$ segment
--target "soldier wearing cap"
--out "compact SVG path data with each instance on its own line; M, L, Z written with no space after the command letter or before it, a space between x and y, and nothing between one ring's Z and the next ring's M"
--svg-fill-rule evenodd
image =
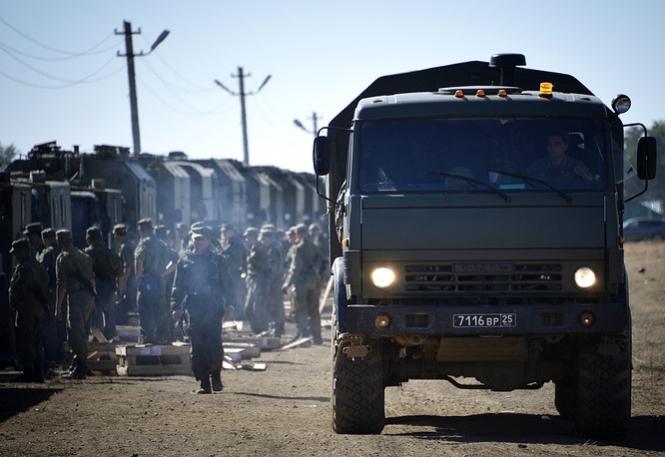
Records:
M320 287L321 289L327 283L329 276L329 259L328 250L329 248L328 239L318 223L313 223L308 226L310 238L318 250L321 262L318 268L318 272L321 278Z
M25 231L24 229L23 234L28 239L32 248L32 252L33 256L37 257L45 247L41 240L42 225L38 222L27 224Z
M274 238L274 231L264 228L260 232L259 237L261 242L267 249L270 262L270 267L267 274L267 299L268 317L269 321L273 323L275 336L280 338L284 333L284 314L283 295L281 289L284 271L284 253L280 244Z
M249 254L247 258L247 275L246 279L247 291L247 295L245 305L245 316L250 323L253 331L258 334L268 329L268 309L267 300L268 280L270 264L270 260L267 248L263 244L258 241L259 230L253 227L245 229L244 237L249 247Z
M26 237L13 242L10 251L18 263L13 272L9 288L9 302L11 309L16 311L16 350L23 366L22 382L44 382L43 364L44 360L44 352L42 344L43 332L43 313L48 310L47 296L48 292L48 274L39 262L32 256L30 243Z
M240 319L244 319L244 304L246 297L246 284L243 276L246 272L247 268L247 258L249 254L249 248L243 239L236 235L235 229L233 225L228 223L221 226L221 253L225 260L235 286L236 298L238 305L235 311L236 318Z
M121 258L123 265L123 269L122 280L119 281L119 296L121 300L117 305L116 323L121 324L127 324L130 313L136 312L137 286L137 281L134 271L134 253L136 246L128 236L127 226L124 224L116 224L113 228L113 235L117 243L117 253Z
M224 352L221 338L222 320L232 318L235 302L234 286L224 258L211 249L211 229L205 225L192 228L193 249L188 251L178 260L171 302L174 318L179 321L182 317L182 311L186 310L189 315L189 334L192 346L192 370L200 385L198 393L205 394L222 390L221 373Z
M321 260L317 249L309 238L307 225L301 224L296 227L298 243L291 248L291 263L282 289L285 293L290 287L294 288L295 295L294 300L294 311L296 323L300 336L305 337L312 336L315 344L322 344L319 303L320 290L319 285L320 277L317 270Z
M135 250L135 270L138 281L138 300L139 313L142 330L143 342L149 344L169 343L174 340L171 331L171 313L165 299L166 295L164 275L169 261L169 247L155 236L151 219L147 218L138 222L139 233L141 238Z
M177 249L179 256L183 255L187 251L189 247L190 239L189 228L188 224L183 222L176 223L176 229L178 236L178 240L179 238Z
M54 316L56 297L56 260L61 251L57 245L55 231L51 228L45 228L41 233L42 240L45 247L36 259L46 269L49 279L48 287L49 313L45 313L43 321L44 327L44 338L43 342L45 354L45 361L48 366L53 369L62 363L64 359L63 345L66 340L66 325L64 321L57 321Z
M101 309L96 309L92 319L92 324L101 330L108 341L117 337L116 322L116 303L120 301L119 291L122 287L123 273L123 262L119 255L105 245L100 227L93 226L86 230L86 242L87 246L84 251L91 258L97 294L102 305Z
M90 287L94 288L94 276L91 258L73 245L71 231L64 229L56 231L56 241L61 251L56 262L56 319L63 320L62 305L66 296L68 305L67 324L67 343L75 355L67 377L71 379L85 379L87 375L88 337L90 332L92 316L95 310L94 297L90 291Z

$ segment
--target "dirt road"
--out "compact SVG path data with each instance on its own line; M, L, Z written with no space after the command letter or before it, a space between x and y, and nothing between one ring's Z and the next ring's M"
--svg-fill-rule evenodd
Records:
M575 435L573 423L559 418L553 404L554 389L550 383L540 390L499 393L459 390L445 382L414 381L386 389L386 427L380 436L335 435L330 426L330 354L329 339L321 346L262 353L259 360L268 364L267 371L224 371L225 391L212 395L196 395L197 383L189 376L151 377L93 376L84 381L49 380L45 385L25 385L11 382L12 372L0 371L0 456L305 456L510 455L640 456L665 454L665 243L643 242L626 246L626 258L631 284L630 289L633 312L633 399L631 431L627 440L620 442L588 441Z

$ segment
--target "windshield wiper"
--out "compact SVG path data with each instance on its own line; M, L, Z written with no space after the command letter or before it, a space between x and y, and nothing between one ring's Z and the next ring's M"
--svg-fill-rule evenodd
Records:
M472 185L476 189L478 188L473 184L478 184L483 186L489 189L493 192L501 196L507 203L511 201L511 197L504 192L494 187L487 183L471 178L461 175L446 173L444 172L430 171L429 174L450 178L461 180L466 182Z
M572 203L572 198L567 194L559 189L556 188L545 181L540 179L525 175L503 171L497 170L487 170L490 172L495 172L495 173L519 179L521 179L534 187L533 184L535 182L543 185L557 193L560 196L568 203Z

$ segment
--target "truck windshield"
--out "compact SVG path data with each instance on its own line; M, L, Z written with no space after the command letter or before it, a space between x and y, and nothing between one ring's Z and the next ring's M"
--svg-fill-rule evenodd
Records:
M360 189L369 192L449 191L527 191L534 190L557 191L599 189L605 187L607 150L603 127L600 122L587 119L544 118L407 119L364 122L360 130Z

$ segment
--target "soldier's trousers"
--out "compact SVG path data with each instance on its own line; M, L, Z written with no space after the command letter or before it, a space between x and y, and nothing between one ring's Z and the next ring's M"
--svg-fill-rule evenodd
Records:
M317 343L321 341L321 328L319 308L320 288L316 285L311 285L305 284L295 288L295 295L294 300L295 304L294 315L297 327L299 332L302 337L312 336Z
M77 370L81 372L85 371L88 352L88 336L90 332L94 299L91 294L84 290L79 290L68 295L68 307L67 334L68 344L77 359Z
M103 332L104 336L107 340L111 340L117 335L116 322L116 318L117 306L115 302L115 293L110 294L100 294L100 300L104 305L104 309L97 308L92 319L92 325L98 328Z
M21 360L23 367L24 375L27 381L32 381L34 375L42 375L42 369L44 358L44 354L42 342L43 334L42 320L44 311L40 304L24 302L20 304L17 311L15 324L16 328L16 351Z
M284 328L284 320L285 316L284 303L284 296L281 289L281 277L278 281L272 281L270 285L268 301L269 318L274 324L276 330L283 332Z
M257 334L267 330L268 328L269 311L266 290L268 285L263 281L256 281L251 278L248 280L247 295L245 306L245 318L250 322L252 330Z
M160 277L151 290L147 291L142 291L140 286L137 299L143 339L143 343L156 344L163 342L172 341L171 329L172 325L171 311L164 298L164 280Z
M205 379L214 372L219 373L222 367L224 353L222 341L222 331L221 318L213 319L197 316L190 315L190 324L189 333L192 350L192 370L197 380Z

